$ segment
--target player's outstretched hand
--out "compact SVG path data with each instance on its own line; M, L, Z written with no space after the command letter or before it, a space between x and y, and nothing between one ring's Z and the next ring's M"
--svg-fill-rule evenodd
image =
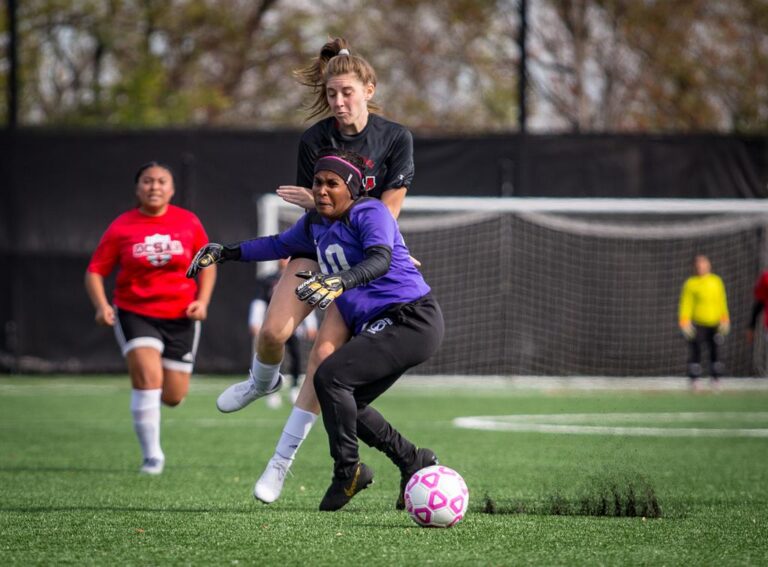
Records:
M337 275L329 275L308 271L301 271L294 274L298 277L307 280L296 288L296 294L299 299L306 302L311 306L317 305L321 310L325 310L334 300L344 292L344 287L340 277Z
M208 243L198 250L189 267L186 274L186 278L194 278L202 268L206 268L215 264L220 264L230 260L239 260L241 257L241 249L239 243L224 246L216 243Z
M233 258L229 247L210 242L197 251L187 271L187 278L194 278L201 269L225 262Z
M279 186L276 192L282 199L288 203L296 205L305 209L314 209L315 205L312 191L304 187L288 185Z
M189 267L186 274L186 278L195 278L198 272L202 269L223 261L222 258L223 245L215 243L208 243L198 250Z
M696 330L693 325L689 323L690 324L681 325L680 328L681 332L686 340L691 341L695 339L696 335Z

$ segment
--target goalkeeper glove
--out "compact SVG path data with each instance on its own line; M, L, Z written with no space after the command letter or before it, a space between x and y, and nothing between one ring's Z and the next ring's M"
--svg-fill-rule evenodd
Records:
M680 326L681 331L684 337L689 341L693 340L696 336L696 329L692 324L688 323Z
M327 275L308 271L300 271L295 274L296 276L307 280L296 288L296 294L299 300L307 302L311 306L317 305L321 310L325 310L334 300L344 292L344 286L341 279L338 274Z
M729 334L730 330L730 321L721 321L716 330L714 337L715 344L720 345L724 344L725 340L725 336Z
M202 268L206 268L214 264L222 263L229 260L236 260L240 258L241 253L239 244L223 246L216 243L208 243L198 250L189 267L186 274L186 278L194 278Z

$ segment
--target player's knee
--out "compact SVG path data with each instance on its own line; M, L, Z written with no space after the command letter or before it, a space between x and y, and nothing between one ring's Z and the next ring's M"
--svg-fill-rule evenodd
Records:
M162 378L153 372L146 372L139 369L134 369L131 373L131 379L133 388L140 390L150 390L158 388L162 382Z
M329 342L325 342L321 343L316 343L310 354L310 359L313 366L318 367L331 355L336 351L336 346Z
M184 400L184 396L175 394L170 394L162 393L161 400L164 405L171 407L175 407L181 404Z
M267 324L261 331L258 337L258 349L269 349L282 348L290 337L290 333L283 328L275 327Z

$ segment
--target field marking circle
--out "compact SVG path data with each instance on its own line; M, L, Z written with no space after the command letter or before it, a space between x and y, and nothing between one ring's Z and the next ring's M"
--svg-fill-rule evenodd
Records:
M668 413L591 413L569 414L540 414L488 416L471 416L455 418L452 423L457 428L497 431L590 435L682 437L768 437L768 412L672 412ZM764 422L767 427L759 428L718 428L696 427L674 427L675 424L709 420L721 422L725 420L739 421ZM611 425L616 423L639 422L654 424L664 423L672 426L658 427L654 425L643 426ZM584 423L597 423L597 425L588 425Z

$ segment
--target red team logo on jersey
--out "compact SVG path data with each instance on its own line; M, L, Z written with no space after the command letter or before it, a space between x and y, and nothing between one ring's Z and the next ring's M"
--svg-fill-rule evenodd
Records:
M143 243L135 243L133 246L133 256L136 258L146 257L149 262L154 266L162 266L168 263L174 255L184 254L183 244L178 240L172 240L170 235L155 234L150 236L146 236Z
M375 186L376 180L375 176L366 176L364 180L364 189L366 192L370 192Z

